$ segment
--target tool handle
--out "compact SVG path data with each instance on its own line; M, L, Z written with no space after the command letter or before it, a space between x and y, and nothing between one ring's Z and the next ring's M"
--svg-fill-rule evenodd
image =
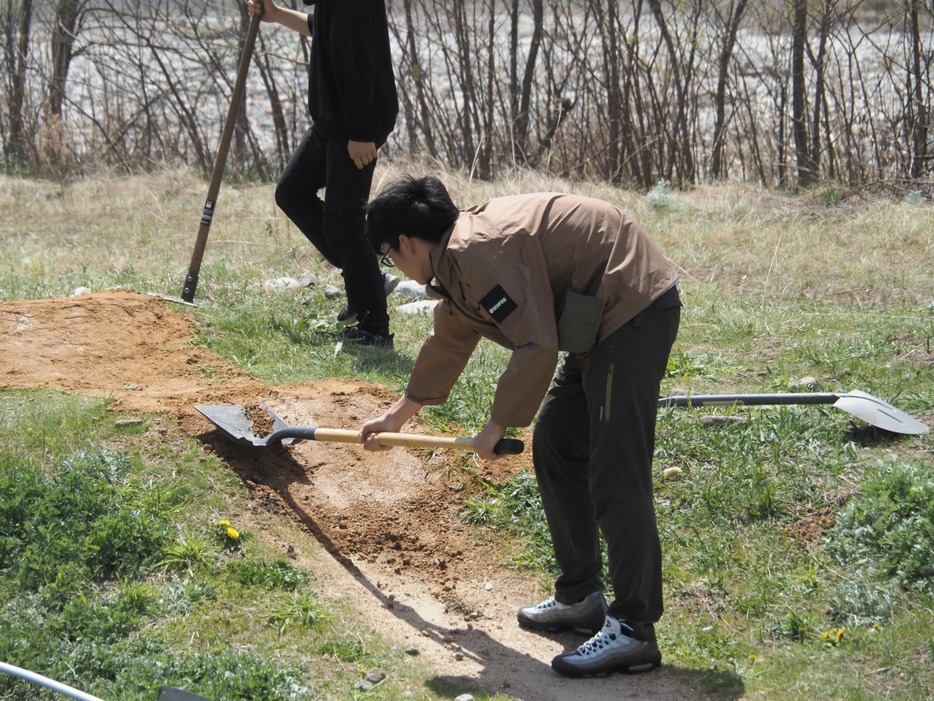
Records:
M215 210L218 196L226 165L229 149L245 89L246 80L261 19L259 14L252 18L247 34L241 56L232 97L215 159L212 177L203 209L200 223L185 282L180 296L184 302L193 303L201 266Z
M842 395L831 393L781 393L777 394L752 394L663 396L658 398L658 407L685 407L740 406L744 405L751 406L805 405L828 404L834 404Z
M466 450L473 450L471 438L461 438L430 436L402 433L383 432L378 434L378 443L383 446L396 446L438 448L458 448ZM313 440L337 442L360 443L359 432L353 430L341 429L314 428ZM504 438L499 441L494 448L494 452L499 455L521 454L525 448L522 440Z

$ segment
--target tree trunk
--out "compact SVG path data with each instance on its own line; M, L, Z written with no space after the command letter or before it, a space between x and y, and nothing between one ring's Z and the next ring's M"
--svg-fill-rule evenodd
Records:
M62 118L62 106L66 93L67 78L73 56L75 42L77 38L79 19L83 11L83 0L58 0L55 12L51 38L52 70L49 85L48 101L49 113L58 120Z
M738 28L749 0L739 0L735 7L731 7L727 20L727 28L722 47L718 57L718 73L715 100L715 122L713 136L713 146L710 169L712 179L718 180L724 177L722 159L726 121L726 87L729 75L729 70L737 38Z
M827 47L832 21L835 10L836 0L828 0L822 5L819 32L819 42L817 56L812 61L815 71L814 101L811 132L811 142L809 152L809 159L815 171L815 175L821 161L821 120L822 114L826 115L825 79ZM827 147L832 149L832 143L828 142ZM830 161L831 165L833 161L831 157ZM831 178L833 172L831 166Z
M606 31L604 39L607 43L604 48L605 60L605 73L608 84L607 88L608 128L607 174L611 182L617 183L621 182L622 161L621 152L622 128L622 116L623 110L620 79L618 38L620 33L617 1L609 0L606 18Z
M649 0L649 6L658 26L670 60L677 97L675 124L672 136L671 151L672 164L667 170L672 173L672 167L677 167L677 172L682 180L692 184L695 176L695 167L688 123L688 107L687 84L691 79L690 72L683 71L682 60L661 8L660 0Z
M792 127L799 186L807 187L816 181L816 169L810 155L808 133L806 99L806 86L804 66L807 38L807 0L792 0Z
M928 157L928 111L923 98L922 86L923 78L921 66L921 57L924 50L921 42L918 11L919 0L907 0L908 30L911 42L911 53L908 70L907 81L909 89L908 94L907 126L909 130L909 141L912 149L909 174L912 179L921 178L927 169ZM932 2L932 13L934 13L934 2Z
M24 120L26 73L32 18L32 0L21 0L19 16L14 17L12 2L8 7L8 13L5 24L5 68L10 74L9 103L9 132L4 144L5 166L8 173L28 165L28 141Z
M514 124L515 143L514 150L522 161L527 163L530 151L529 136L529 116L537 59L543 36L544 8L542 0L531 0L533 15L533 26L528 55L524 69L518 100L518 110L515 115Z

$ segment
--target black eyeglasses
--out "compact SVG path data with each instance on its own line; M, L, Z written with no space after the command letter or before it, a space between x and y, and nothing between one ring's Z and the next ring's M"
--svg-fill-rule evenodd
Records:
M384 267L391 268L397 267L396 266L390 255L391 248L387 247L386 251L384 252L379 261L379 264Z

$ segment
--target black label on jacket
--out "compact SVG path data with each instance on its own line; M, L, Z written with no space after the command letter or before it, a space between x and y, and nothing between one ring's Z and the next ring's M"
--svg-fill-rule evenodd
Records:
M495 321L500 322L504 321L508 315L517 309L517 306L500 285L496 285L485 297L481 299L481 304L489 313Z

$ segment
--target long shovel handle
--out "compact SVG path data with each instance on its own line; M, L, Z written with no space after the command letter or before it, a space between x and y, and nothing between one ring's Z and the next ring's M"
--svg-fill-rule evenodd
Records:
M756 394L664 396L659 398L658 407L703 407L745 405L749 406L806 405L833 404L842 396L834 393L782 393L778 394Z
M473 451L472 438L461 438L430 436L402 433L383 432L378 434L378 443L383 446L394 446L436 448L455 448ZM265 439L266 444L279 442L288 438L295 438L329 442L360 443L359 432L354 430L311 427L291 427L278 430ZM494 452L500 455L521 454L525 448L522 440L503 438L495 445Z
M251 21L241 56L233 94L216 156L212 178L204 205L200 225L181 296L183 301L193 303L202 261L215 209L218 195L225 168L230 145L245 87L246 79L261 19L261 15L254 15Z

